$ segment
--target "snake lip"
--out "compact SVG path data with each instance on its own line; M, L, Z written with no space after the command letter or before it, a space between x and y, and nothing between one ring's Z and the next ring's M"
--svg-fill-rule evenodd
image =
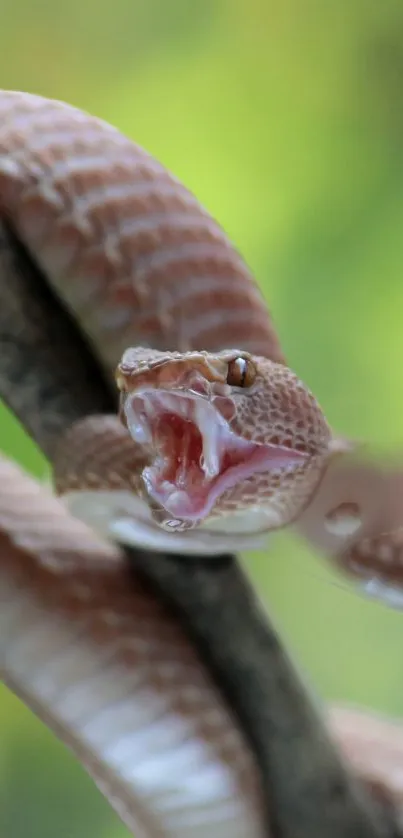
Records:
M186 390L166 390L151 388L127 394L122 406L128 429L134 441L147 448L150 454L150 464L143 469L142 478L149 498L178 522L187 522L189 526L194 525L207 517L222 494L257 473L289 470L301 466L309 454L280 445L250 441L235 434L208 396Z

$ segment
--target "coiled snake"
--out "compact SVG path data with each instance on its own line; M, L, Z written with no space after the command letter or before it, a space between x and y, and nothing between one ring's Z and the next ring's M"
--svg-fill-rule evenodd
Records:
M113 541L165 553L212 556L263 545L267 531L292 525L351 571L396 594L400 580L399 513L392 499L401 475L355 460L351 445L333 434L314 396L287 366L261 294L239 254L197 200L157 162L112 127L69 106L30 94L0 92L0 175L2 308L0 389L7 402L53 463L55 484L76 517L4 459L1 464L0 523L1 558L0 661L5 680L75 749L128 824L153 835L259 836L263 834L259 782L246 744L185 637L141 583L128 592L116 547L92 534L79 517ZM114 391L120 390L120 415L107 415ZM58 299L66 310L62 328L51 316ZM41 383L31 368L31 350L41 362ZM82 333L69 340L74 321Z

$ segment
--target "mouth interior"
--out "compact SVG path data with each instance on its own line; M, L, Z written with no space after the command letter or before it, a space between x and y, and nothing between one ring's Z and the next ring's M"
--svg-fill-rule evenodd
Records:
M289 470L301 464L306 458L306 453L285 446L267 443L263 444L248 441L234 434L213 403L206 398L177 391L149 390L127 396L124 407L128 428L134 441L150 448L152 461L143 471L143 479L150 497L171 516L179 522L196 522L206 518L223 492L256 473L270 471Z

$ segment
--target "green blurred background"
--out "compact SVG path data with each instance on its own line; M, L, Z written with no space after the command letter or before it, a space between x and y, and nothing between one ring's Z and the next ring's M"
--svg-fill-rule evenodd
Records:
M345 434L392 446L402 443L403 278L403 6L400 0L281 0L112 0L70 0L60 5L28 0L2 0L0 36L0 86L21 89L67 100L113 122L153 153L181 178L223 224L254 270L273 311L289 361L318 396L332 425ZM360 598L334 573L289 537L276 538L269 553L245 558L261 595L274 615L291 650L311 684L325 699L346 701L403 716L403 615ZM72 757L17 700L3 689L0 693L0 834L20 838L82 838L122 838L128 834ZM43 472L43 460L5 410L0 415L1 448L38 475Z

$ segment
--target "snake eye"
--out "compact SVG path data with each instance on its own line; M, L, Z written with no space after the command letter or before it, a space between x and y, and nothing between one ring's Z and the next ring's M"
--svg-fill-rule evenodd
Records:
M256 369L253 363L247 359L242 357L238 357L230 362L229 361L227 375L227 384L242 388L246 388L251 386L255 380L256 376Z

